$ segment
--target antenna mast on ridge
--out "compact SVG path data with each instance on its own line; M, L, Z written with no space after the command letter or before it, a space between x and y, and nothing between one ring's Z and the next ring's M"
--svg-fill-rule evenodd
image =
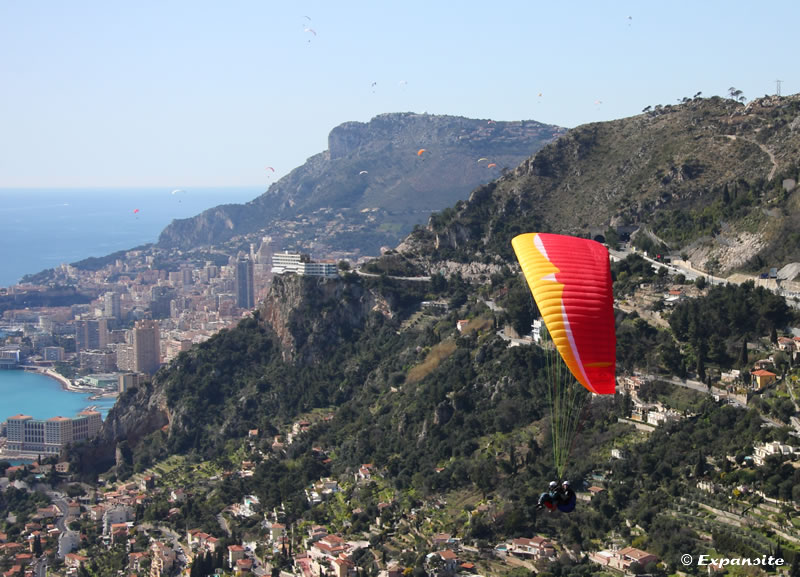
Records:
M779 98L781 95L781 80L776 80L776 94Z

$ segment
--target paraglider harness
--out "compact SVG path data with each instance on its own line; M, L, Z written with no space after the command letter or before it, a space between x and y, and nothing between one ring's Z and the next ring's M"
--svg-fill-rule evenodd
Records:
M556 487L545 493L540 496L537 508L541 508L545 507L552 512L556 510L567 513L574 510L576 503L576 494L568 484L565 489L563 483L559 483Z

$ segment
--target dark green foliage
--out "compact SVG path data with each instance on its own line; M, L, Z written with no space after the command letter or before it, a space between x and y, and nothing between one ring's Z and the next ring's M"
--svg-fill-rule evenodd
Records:
M617 337L617 362L620 369L631 372L635 367L645 368L648 373L655 373L664 372L681 375L684 371L684 360L678 345L670 333L662 329L657 328L635 315L625 316L619 314L616 331Z
M611 266L614 294L619 297L630 294L643 283L653 282L656 277L656 273L653 269L652 264L640 255L635 253L629 255L625 260L613 262Z
M520 276L515 282L510 282L505 297L499 301L505 312L504 316L502 320L509 323L519 335L530 334L533 320L538 317L538 309L532 296L524 277Z
M687 300L676 305L669 317L669 322L673 332L680 341L686 342L692 347L698 373L705 367L706 360L726 369L731 368L735 359L742 364L744 357L741 341L743 331L752 332L759 336L767 336L778 327L786 326L793 316L784 299L761 287L755 287L752 281L738 285L713 286L705 297Z
M50 504L50 499L44 494L37 492L29 492L23 489L18 489L14 486L10 486L5 490L0 493L0 518L5 518L9 513L13 513L17 515L18 523L21 526L34 514L38 508L46 506Z

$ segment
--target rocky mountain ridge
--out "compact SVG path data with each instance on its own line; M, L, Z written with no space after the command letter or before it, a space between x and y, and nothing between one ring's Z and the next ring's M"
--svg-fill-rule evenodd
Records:
M580 235L602 236L610 227L646 228L664 243L668 251L685 255L700 268L729 273L739 269L757 270L800 260L800 200L796 186L800 176L800 96L768 97L745 104L719 98L698 99L676 106L668 106L626 119L579 126L493 182L476 188L468 202L458 203L453 210L434 216L425 230L417 230L400 246L401 251L420 255L427 267L436 267L435 261L449 251L460 252L460 259L480 261L502 256L505 261L514 262L508 240L514 232L543 230Z
M255 233L277 237L276 243L307 247L316 242L317 250L357 250L364 254L377 254L381 243L393 247L417 224L424 223L431 212L445 208L466 197L475 186L492 180L565 132L562 128L533 121L506 122L412 113L381 114L368 122L347 122L330 130L327 150L314 156L274 184L264 194L244 205L224 205L212 208L193 218L173 221L160 235L159 246L188 248L219 243L233 237ZM325 221L340 219L336 232L319 234L326 227L324 221L308 231L293 230L283 236L281 222L298 221L321 209L329 209Z

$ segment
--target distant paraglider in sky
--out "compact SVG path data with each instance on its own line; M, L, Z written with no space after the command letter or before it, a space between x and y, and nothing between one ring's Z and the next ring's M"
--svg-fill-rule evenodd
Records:
M487 168L493 168L497 166L497 164L495 163L491 163L487 165Z
M368 171L364 170L361 170L359 173L359 175L363 175L368 174Z
M477 163L479 163L483 161L487 161L488 163L488 158L484 157L482 157L477 160Z
M422 157L424 153L425 153L428 151L424 148L422 148L417 151L417 155L418 157Z

